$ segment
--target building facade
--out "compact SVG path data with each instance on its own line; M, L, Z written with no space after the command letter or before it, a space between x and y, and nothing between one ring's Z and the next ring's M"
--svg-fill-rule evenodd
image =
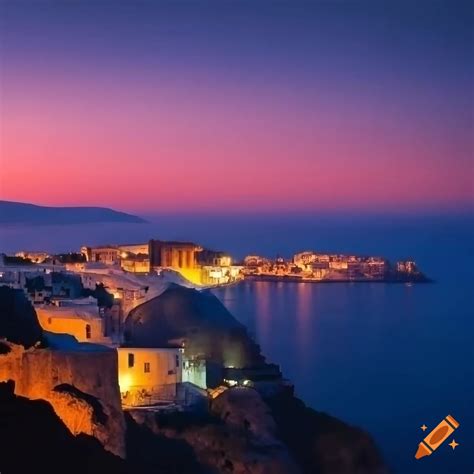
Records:
M170 402L176 399L178 384L182 382L182 350L178 348L144 348L122 347L118 349L119 384L123 404L127 406L152 405L161 402Z

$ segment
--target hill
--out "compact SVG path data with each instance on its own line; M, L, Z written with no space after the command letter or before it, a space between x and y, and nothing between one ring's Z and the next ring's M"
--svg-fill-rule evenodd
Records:
M147 221L137 216L107 208L99 207L48 207L25 203L6 201L0 201L0 224L77 224L88 223L111 222L136 223L143 223Z

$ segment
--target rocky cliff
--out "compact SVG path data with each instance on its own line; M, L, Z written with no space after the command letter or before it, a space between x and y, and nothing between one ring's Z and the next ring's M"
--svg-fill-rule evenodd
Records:
M105 473L112 472L118 474L123 474L127 472L125 463L119 458L104 450L101 444L93 437L82 434L74 436L49 403L43 400L32 400L14 395L14 383L0 383L0 438L1 442L0 471L4 474L18 474L36 472L46 472L53 474L66 472L72 474L97 473Z
M182 466L180 472L209 472L221 474L315 474L388 474L387 470L372 440L367 434L336 419L308 408L299 400L288 393L263 400L257 391L251 388L238 387L226 390L211 402L210 415L198 417L183 413L163 415L139 410L129 412L127 416L128 434L141 433L152 453L162 448L163 443L167 443L183 454L188 450L200 470L188 470ZM167 454L162 452L159 460L168 466L173 465L173 460L169 458L165 461ZM137 452L143 454L139 449L131 457L137 456Z
M301 468L304 474L388 474L388 470L372 438L365 432L357 427L353 427L335 418L324 413L318 412L308 407L300 400L287 392L281 392L276 395L264 399L276 424L278 436L287 447L293 458Z
M32 400L42 399L49 402L64 423L74 435L81 433L96 437L106 449L119 456L125 457L125 424L122 411L117 376L118 372L116 351L105 347L88 344L80 344L73 338L50 335L51 347L47 347L48 335L40 330L33 333L29 327L36 329L37 322L36 315L21 293L2 287L2 294L5 298L2 302L0 317L0 357L0 382L13 381L15 394ZM34 346L25 349L34 343L35 336L39 338ZM12 334L18 344L11 342Z
M276 436L276 426L269 409L254 389L229 389L213 401L210 414L199 417L184 413L164 415L138 410L129 412L129 426L135 423L155 435L154 442L158 446L164 439L171 443L182 443L194 454L202 472L245 474L297 474L301 471L291 457L285 445Z

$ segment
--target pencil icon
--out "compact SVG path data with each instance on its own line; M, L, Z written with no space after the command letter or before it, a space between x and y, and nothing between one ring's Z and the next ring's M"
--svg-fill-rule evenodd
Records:
M420 442L417 450L415 456L416 459L431 455L459 426L459 423L450 415L449 415L444 419Z

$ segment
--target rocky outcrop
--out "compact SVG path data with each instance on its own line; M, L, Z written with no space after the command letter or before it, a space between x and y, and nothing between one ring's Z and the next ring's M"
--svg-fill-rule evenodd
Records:
M48 401L53 407L56 413L70 430L72 434L82 433L93 436L99 440L106 449L119 456L125 457L125 424L123 416L117 379L117 356L115 351L102 347L98 350L89 351L82 349L83 344L77 344L78 349L57 350L33 348L26 350L21 346L5 343L11 350L6 354L0 355L0 381L14 380L15 384L15 394L34 400L39 399Z
M22 290L11 289L5 286L0 286L0 338L6 338L7 340L16 344L20 344L26 348L30 347L41 340L43 332L35 313L34 309L26 298Z
M0 438L1 442L0 471L4 474L13 474L33 472L47 472L51 474L67 472L73 474L96 473L108 473L125 474L127 465L121 459L105 451L101 445L95 438L82 434L74 436L58 416L53 408L48 402L41 400L33 401L23 397L15 396L13 392L14 384L10 383L0 383Z
M251 388L240 387L236 387L225 391L214 400L212 402L211 408L212 412L221 418L226 424L251 436L259 444L263 446L275 446L283 444L276 437L276 433L277 427L270 410L257 391Z
M271 410L272 416L276 422L278 435L288 448L293 457L305 474L312 474L316 472L320 474L385 474L389 472L383 461L381 456L371 437L361 429L350 426L335 418L307 407L303 402L290 394L282 392L278 395L265 400Z
M155 435L157 440L179 441L191 448L204 471L213 473L256 474L296 474L301 472L291 458L285 446L275 435L276 425L270 414L268 406L263 402L259 394L253 389L239 388L227 390L213 401L211 408L212 415L206 417L196 418L189 414L159 415L142 411L133 411L129 412L134 422L147 429Z

